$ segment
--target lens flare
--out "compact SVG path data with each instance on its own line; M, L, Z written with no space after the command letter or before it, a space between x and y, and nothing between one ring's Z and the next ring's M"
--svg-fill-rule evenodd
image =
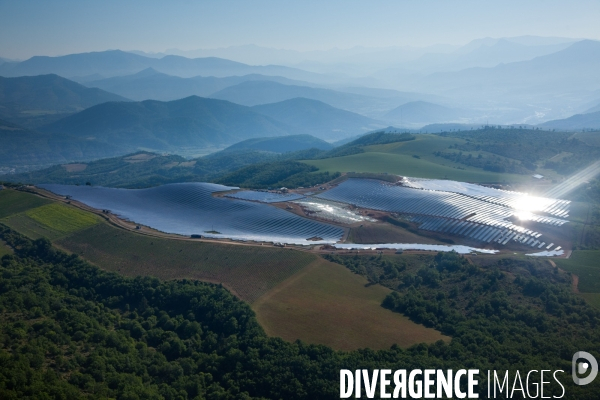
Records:
M600 172L600 161L596 161L596 162L565 180L565 181L546 192L545 196L549 197L558 198L563 198L583 184L596 177Z

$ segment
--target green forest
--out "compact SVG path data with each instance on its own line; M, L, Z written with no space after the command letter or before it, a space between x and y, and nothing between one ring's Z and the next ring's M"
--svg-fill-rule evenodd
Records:
M598 355L600 351L599 323L600 313L569 293L563 275L548 271L535 263L501 261L484 269L473 266L456 254L439 254L435 258L414 260L359 257L331 258L398 290L386 299L383 305L453 336L451 343L420 344L404 350L394 345L390 350L341 352L325 347L267 337L247 304L237 299L222 287L190 280L163 281L153 278L128 278L102 271L79 258L55 249L47 239L30 240L4 226L0 226L0 238L14 249L14 255L3 255L0 264L0 390L3 399L40 398L75 399L83 398L150 399L331 399L339 397L339 369L399 369L430 368L562 369L570 371L570 358L574 351L584 349ZM575 388L566 373L562 382L573 399L595 399L598 384ZM485 377L481 376L480 390L484 391Z
M248 166L221 178L215 182L231 186L237 186L246 188L265 189L285 187L287 188L308 187L327 182L340 176L340 173L318 172L318 168L296 161L282 161L266 164L259 164Z
M465 144L453 147L454 149L466 152L474 152L485 151L508 159L518 160L520 164L487 157L482 160L477 157L473 158L455 152L451 153L440 152L440 156L465 164L479 167L498 168L504 167L507 172L524 173L520 170L535 170L537 166L552 170L561 175L568 175L586 167L600 157L600 148L595 137L585 133L561 132L514 128L509 129L491 126L482 129L470 131L442 132L439 136L461 138L467 140ZM564 157L555 158L560 155Z

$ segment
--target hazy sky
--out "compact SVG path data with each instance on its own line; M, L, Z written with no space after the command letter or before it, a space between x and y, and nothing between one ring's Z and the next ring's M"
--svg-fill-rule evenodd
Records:
M221 1L81 0L0 0L0 56L21 59L36 55L54 55L111 49L136 50L159 52L171 48L186 50L254 44L270 47L301 50L310 50L359 46L377 47L401 45L421 46L439 43L464 44L475 38L529 35L600 39L600 0L463 0L389 0L383 1L321 0L288 1L284 0Z

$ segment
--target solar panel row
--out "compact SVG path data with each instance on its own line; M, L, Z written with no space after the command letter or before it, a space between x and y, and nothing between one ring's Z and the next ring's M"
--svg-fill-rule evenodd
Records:
M563 218L567 218L570 201L542 197L530 196L524 193L504 190L477 185L463 182L414 178L405 178L400 182L408 187L447 192L458 193L484 201L500 205L514 209L519 209L522 205L524 197L531 203L535 204L535 208L537 212L542 212Z
M266 203L284 202L289 201L301 199L305 197L305 196L293 193L276 193L270 192L252 191L249 190L245 191L241 191L225 195L227 197L234 198L243 200L256 201Z
M346 181L334 188L317 196L325 199L347 203L358 207L413 215L413 221L420 223L420 229L449 233L488 243L493 241L504 244L511 240L532 244L542 234L512 223L509 218L517 215L518 211L510 208L509 204L516 204L516 200L509 197L497 198L487 195L477 195L443 191L438 188L434 190L391 184L377 180L353 178ZM569 221L558 218L529 213L527 219L540 223L556 226L560 226ZM548 205L544 207L550 211L563 210L568 207L568 202L546 198Z
M41 185L39 186L58 194L71 196L75 200L80 201L98 209L106 209L122 217L164 232L186 235L197 234L208 236L241 240L270 241L304 244L315 243L306 239L317 237L328 243L339 241L343 235L343 231L340 227L308 219L266 204L216 197L212 196L213 192L237 189L232 187L206 183L179 183L144 189L121 189L98 187L58 185Z

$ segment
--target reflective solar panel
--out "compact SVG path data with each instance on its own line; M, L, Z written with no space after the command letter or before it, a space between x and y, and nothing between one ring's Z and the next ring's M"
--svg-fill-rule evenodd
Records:
M421 224L421 229L462 235L486 242L494 241L499 235L498 228L522 233L517 240L524 242L534 236L538 238L542 235L513 223L509 218L519 213L515 208L523 196L530 200L540 201L543 209L556 215L558 209L562 210L569 206L569 201L544 198L527 197L524 193L511 192L460 182L406 178L399 184L370 179L351 178L332 189L316 196L321 198L351 204L358 207L412 215L423 215L441 219L441 221L418 219L413 221ZM559 218L528 213L525 218L540 223L560 226L568 221ZM452 222L457 220L474 223L466 226ZM481 230L482 226L491 227L492 229ZM507 242L503 236L501 243Z
M98 187L58 185L51 184L38 186L61 195L68 195L76 200L98 209L106 209L119 216L164 232L185 235L200 234L204 236L240 240L272 241L301 244L310 244L322 242L330 243L339 241L343 234L343 229L337 226L314 221L266 204L212 196L214 192L231 190L236 188L207 183L178 183L145 189L122 189ZM306 241L315 237L322 238L322 241Z

